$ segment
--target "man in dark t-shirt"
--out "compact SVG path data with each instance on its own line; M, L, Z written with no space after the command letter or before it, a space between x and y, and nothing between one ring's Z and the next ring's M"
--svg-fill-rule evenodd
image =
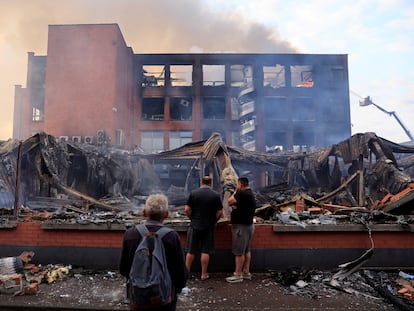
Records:
M189 272L194 260L196 251L201 250L201 255L200 261L201 263L201 280L205 280L209 278L208 267L210 255L214 250L214 241L215 227L218 220L222 215L223 211L222 201L219 194L211 188L212 181L210 176L203 176L201 183L201 187L192 191L190 194L185 207L185 211L191 222L190 226L187 233L186 253L186 265Z
M249 186L249 182L247 177L240 177L238 180L236 191L228 200L228 204L232 209L231 215L232 233L232 251L235 256L235 271L232 276L226 278L226 282L233 283L241 282L245 279L251 280L250 266L251 258L250 244L254 233L254 227L253 220L256 207L255 198L253 193Z

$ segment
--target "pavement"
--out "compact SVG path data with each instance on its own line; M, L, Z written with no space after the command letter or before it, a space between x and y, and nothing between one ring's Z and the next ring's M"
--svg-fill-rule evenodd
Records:
M383 311L414 310L413 305L396 304L384 298L370 287L358 276L354 276L346 283L347 287L352 285L353 291L345 291L334 288L326 284L326 274L315 274L309 279L289 286L280 284L276 274L268 272L264 273L253 273L253 279L234 284L226 283L225 278L228 274L214 272L209 280L201 281L196 273L193 274L182 294L179 295L177 310L199 311L208 310L283 310L287 311L312 310L362 310ZM0 310L58 310L62 311L71 310L128 310L128 306L124 303L125 297L125 279L116 272L104 271L105 272L74 273L68 277L50 284L44 283L39 284L39 291L34 295L0 295Z

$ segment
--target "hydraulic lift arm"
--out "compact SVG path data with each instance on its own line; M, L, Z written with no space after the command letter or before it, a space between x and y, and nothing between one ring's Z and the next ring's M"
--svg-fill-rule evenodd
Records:
M394 117L403 129L411 141L413 141L414 139L409 130L406 128L401 119L400 119L395 111L388 111L374 103L369 96L367 97L366 97L362 100L359 101L359 105L362 106L374 105L376 107L380 110L389 115Z

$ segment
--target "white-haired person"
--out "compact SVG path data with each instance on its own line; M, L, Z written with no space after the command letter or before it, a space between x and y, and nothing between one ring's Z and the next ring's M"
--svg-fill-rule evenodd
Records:
M162 240L164 245L168 268L175 291L174 292L173 302L161 310L176 310L177 296L185 286L188 279L189 274L186 267L184 253L180 237L176 231L173 230L164 236ZM162 194L153 194L148 197L146 201L143 213L146 218L145 224L149 232L154 232L163 226L163 221L169 216L168 205L168 200L166 196ZM132 264L135 251L141 240L141 236L136 227L134 226L125 231L119 267L120 274L128 278Z

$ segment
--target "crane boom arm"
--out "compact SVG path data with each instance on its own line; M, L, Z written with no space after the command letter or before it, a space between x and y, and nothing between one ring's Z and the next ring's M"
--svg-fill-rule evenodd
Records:
M360 101L360 106L364 106L373 105L383 112L389 115L389 116L393 116L402 128L411 141L413 141L414 139L410 132L403 123L395 111L388 111L374 103L369 96Z

